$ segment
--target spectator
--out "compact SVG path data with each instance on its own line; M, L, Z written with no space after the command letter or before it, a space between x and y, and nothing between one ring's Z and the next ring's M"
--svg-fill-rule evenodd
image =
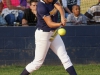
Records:
M30 8L26 9L24 13L24 15L22 21L22 25L25 26L29 26L27 25L32 26L36 26L37 19L36 14L36 12L37 0L31 0L30 3Z
M67 20L67 22L71 22L68 24L73 25L71 24L76 25L81 25L83 23L87 23L86 17L82 14L80 12L80 6L78 5L74 5L72 8L72 13L68 15Z
M20 0L20 5L26 7L27 5L27 0Z
M26 8L29 8L30 6L30 0L27 0L27 4Z
M91 24L100 24L100 0L98 0L98 4L94 5L88 9L88 10L85 14L85 15L88 19L88 22L86 23Z
M23 9L24 11L25 7L20 6L20 4L19 0L3 0L3 6L4 4L2 14L6 21L7 21L8 25L9 26L13 26L14 24L14 22L20 22L21 23L23 15Z
M29 4L30 0L20 0L20 5L26 7L24 8L29 8Z
M5 26L7 24L5 20L2 16L1 14L3 6L2 1L3 0L0 0L0 26Z
M0 14L2 11L3 7L2 0L0 0Z
M72 6L75 5L80 5L80 0L62 0L62 4L65 10L65 17L67 18L68 15L72 13Z

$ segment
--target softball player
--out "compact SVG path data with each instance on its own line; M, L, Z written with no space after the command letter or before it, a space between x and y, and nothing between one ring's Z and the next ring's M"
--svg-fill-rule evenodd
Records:
M49 40L53 33L55 29L56 29L60 26L63 25L61 26L65 26L66 22L64 15L64 10L63 10L61 5L59 4L57 0L44 0L40 2L38 2L37 9L37 16L38 20L37 24L37 28L35 32L35 42L36 46L35 53L35 57L33 61L27 65L21 74L22 75L28 75L41 67L44 61L49 48L50 47L54 53L58 56L62 63L66 71L71 75L77 75L73 66L73 65L70 60L69 56L68 56L66 51L65 46L60 36L58 34L56 37L52 42ZM57 23L58 11L60 12L61 16L61 22L59 23Z

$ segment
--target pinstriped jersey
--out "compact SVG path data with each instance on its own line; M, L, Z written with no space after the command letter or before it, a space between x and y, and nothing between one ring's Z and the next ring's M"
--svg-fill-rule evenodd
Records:
M89 8L87 12L86 11L85 15L89 20L90 21L95 22L93 23L98 23L99 22L100 24L100 3L98 4L93 6Z

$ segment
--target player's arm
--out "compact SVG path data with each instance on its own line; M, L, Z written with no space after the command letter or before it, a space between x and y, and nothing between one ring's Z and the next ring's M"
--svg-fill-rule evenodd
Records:
M64 27L66 23L66 22L64 9L63 8L59 2L56 2L54 5L59 12L60 12L61 17L61 21L63 25Z
M59 23L53 22L50 16L44 16L43 18L47 25L51 28L56 28L62 25L62 23Z

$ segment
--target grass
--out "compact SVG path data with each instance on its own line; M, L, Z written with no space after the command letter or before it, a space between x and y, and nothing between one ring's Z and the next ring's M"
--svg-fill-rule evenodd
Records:
M32 75L69 75L64 69L62 65L48 65L50 66L46 65L44 66L43 66L38 70L31 74ZM79 75L99 75L100 73L100 64L86 64L88 65L84 64L86 65L82 64L78 64L74 65L74 66L78 74ZM20 75L21 72L24 68L24 66L1 66L0 69L0 75Z
M81 0L81 12L84 14L88 9L89 8L93 5L97 4L98 2L98 0Z

